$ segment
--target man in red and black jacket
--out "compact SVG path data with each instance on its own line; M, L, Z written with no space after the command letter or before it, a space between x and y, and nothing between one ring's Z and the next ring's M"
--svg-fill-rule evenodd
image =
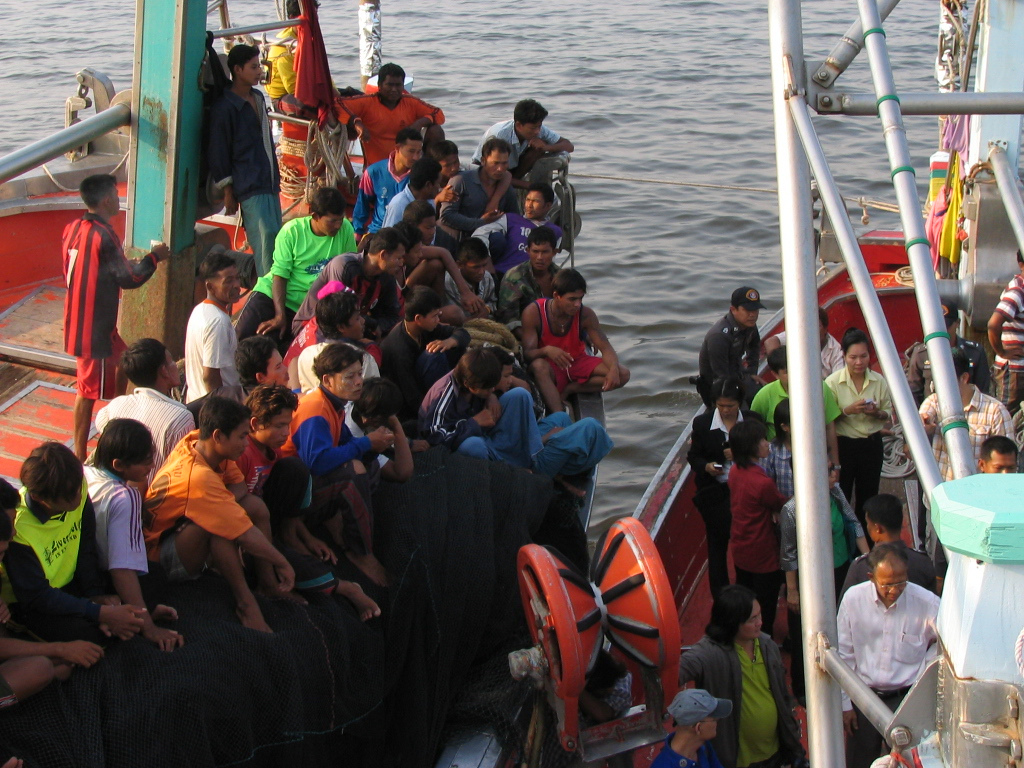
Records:
M108 221L121 210L115 177L104 173L86 178L80 186L80 194L89 212L65 228L62 245L64 278L68 289L65 300L64 339L66 353L77 358L77 395L74 412L74 449L79 459L84 461L93 408L96 399L111 399L124 389L124 384L116 385L116 367L125 346L116 329L121 289L138 288L151 277L160 261L171 256L167 244L159 243L140 262L125 259L121 240Z

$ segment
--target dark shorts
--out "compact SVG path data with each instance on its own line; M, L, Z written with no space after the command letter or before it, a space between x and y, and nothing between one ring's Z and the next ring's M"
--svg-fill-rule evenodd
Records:
M288 561L295 573L295 589L301 593L310 594L327 592L334 589L337 580L330 563L318 559L310 555L297 552L290 548L278 544L278 548Z
M595 370L602 362L602 358L586 354L574 360L568 369L562 369L556 366L549 360L552 370L556 386L559 392L563 392L570 382L583 383L589 379Z
M95 358L76 358L77 374L77 391L82 398L93 400L107 400L115 398L116 369L122 353L126 348L126 344L115 330L111 337L112 350L109 356L101 359Z

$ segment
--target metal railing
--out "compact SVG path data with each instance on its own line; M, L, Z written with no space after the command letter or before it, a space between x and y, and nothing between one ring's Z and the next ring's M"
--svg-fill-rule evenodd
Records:
M1017 176L1010 164L1004 147L998 144L991 147L988 160L993 171L1002 200L1019 248L1024 254L1024 203L1021 198Z
M47 137L15 151L0 159L0 185L73 149L100 137L120 127L129 125L131 121L131 110L128 104L118 104Z

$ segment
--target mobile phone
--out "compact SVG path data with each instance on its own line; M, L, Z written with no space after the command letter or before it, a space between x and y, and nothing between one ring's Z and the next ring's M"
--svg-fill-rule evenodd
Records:
M867 398L863 401L865 405L874 405L875 401L871 398Z
M723 441L722 446L723 450L727 449L731 446L730 445L728 440L724 440L726 441Z
M724 468L722 464L718 463L714 463L713 466L716 470L721 470Z

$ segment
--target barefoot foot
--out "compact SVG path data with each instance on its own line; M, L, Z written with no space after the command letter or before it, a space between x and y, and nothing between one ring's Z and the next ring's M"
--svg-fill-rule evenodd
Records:
M586 497L586 490L583 489L568 482L564 477L557 475L554 479L556 483L562 486L569 493L581 499Z
M236 608L236 614L243 626L259 631L269 633L274 632L265 621L261 611L254 601L251 605L238 605Z
M178 613L173 607L162 604L158 604L154 609L151 614L154 621L176 621L178 618Z
M381 615L381 610L374 600L367 596L359 584L348 581L339 581L335 593L348 599L353 604L362 622Z
M349 560L375 583L381 586L389 586L389 581L388 575L382 564L371 554L357 555L350 551L345 553Z

